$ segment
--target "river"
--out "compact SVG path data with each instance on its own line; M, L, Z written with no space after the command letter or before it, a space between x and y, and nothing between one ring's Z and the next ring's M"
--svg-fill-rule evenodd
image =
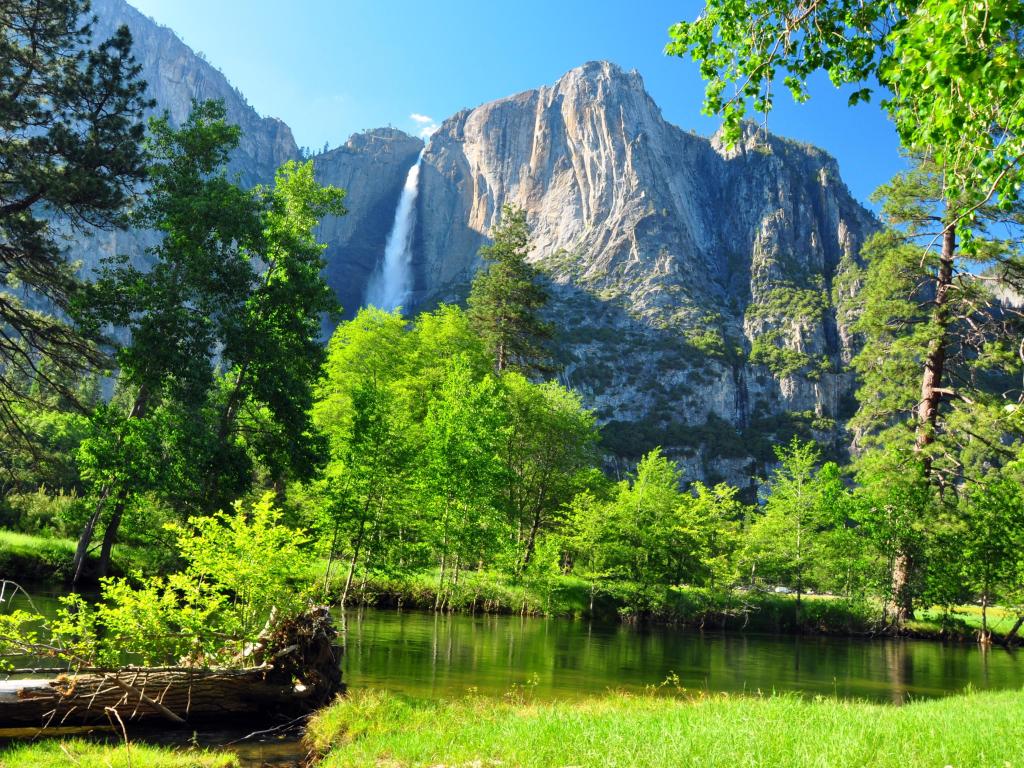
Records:
M897 703L961 692L966 689L1024 688L1024 657L997 647L983 652L977 645L903 639L862 639L713 633L661 627L642 629L569 620L502 616L439 615L411 612L365 610L348 614L343 676L350 687L380 687L422 697L459 697L471 692L495 697L515 692L543 699L584 697L612 690L639 692L676 674L682 686L693 691L744 693L790 692Z

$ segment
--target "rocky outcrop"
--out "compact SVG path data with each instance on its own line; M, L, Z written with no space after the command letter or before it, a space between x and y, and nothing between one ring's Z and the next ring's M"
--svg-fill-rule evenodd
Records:
M687 463L692 476L741 480L762 471L773 441L796 428L839 446L841 421L849 414L851 381L844 368L852 352L848 324L838 316L831 292L834 279L855 262L861 243L877 227L871 215L849 195L833 159L820 150L747 128L741 143L728 150L719 139L690 134L666 122L635 72L626 73L608 62L592 62L567 73L557 83L464 111L447 120L429 142L424 159L416 241L417 295L420 304L461 298L478 263L476 253L506 202L525 207L533 235L532 259L550 276L556 296L549 313L558 328L565 381L581 390L604 421L609 447L630 458L659 443Z
M128 26L133 38L133 55L141 67L141 78L146 81L148 95L156 102L152 114L167 113L172 124L179 125L187 118L194 101L217 99L223 101L229 121L242 127L241 143L230 159L229 172L245 186L272 182L276 169L286 161L298 158L300 153L288 126L278 119L260 117L240 93L229 84L225 76L188 47L170 30L142 14L123 0L92 0L92 12L97 18L92 30L95 43L109 38L122 23ZM153 232L99 230L84 228L75 230L69 241L66 258L80 265L83 272L90 272L99 267L103 259L115 255L128 255L136 266L145 267L149 262L145 251L158 241Z
M172 124L179 125L189 116L193 100L223 100L229 121L241 127L242 136L239 148L231 160L230 171L236 174L245 187L272 181L274 173L281 164L300 155L290 128L280 119L259 116L240 92L231 85L223 74L179 39L174 32L142 14L123 0L92 0L92 10L97 19L94 29L94 40L105 40L122 24L127 25L133 37L133 53L142 70L141 77L146 81L148 93L156 102L155 113L167 112Z

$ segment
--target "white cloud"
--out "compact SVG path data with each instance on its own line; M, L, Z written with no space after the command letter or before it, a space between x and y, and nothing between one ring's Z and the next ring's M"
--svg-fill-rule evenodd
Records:
M432 117L419 113L414 112L409 116L411 120L418 124L420 127L418 134L422 139L427 139L437 130L439 126Z

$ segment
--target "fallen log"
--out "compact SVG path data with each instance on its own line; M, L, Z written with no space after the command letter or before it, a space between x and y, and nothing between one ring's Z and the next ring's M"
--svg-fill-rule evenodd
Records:
M321 706L343 691L340 667L341 651L336 642L337 634L326 609L320 608L280 624L249 659L258 666L238 669L217 669L186 667L127 667L116 670L61 675L55 678L0 681L0 727L23 725L45 727L107 723L113 710L124 722L157 720L177 724L286 716L293 717Z

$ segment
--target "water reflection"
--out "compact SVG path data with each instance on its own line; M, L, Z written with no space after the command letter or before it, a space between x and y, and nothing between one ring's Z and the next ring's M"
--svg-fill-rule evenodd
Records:
M866 640L820 637L786 637L707 633L665 628L632 629L621 626L599 626L580 621L515 617L477 617L365 610L347 616L345 675L350 686L384 687L418 696L461 696L472 690L487 695L502 695L524 686L541 698L572 698L616 690L639 691L675 673L689 690L765 693L785 691L903 703L911 698L933 697L962 691L968 685L978 689L1024 687L1024 666L1017 655L998 649L983 653L976 646L907 640Z
M674 672L688 690L766 693L786 691L897 703L960 692L968 685L976 689L1024 688L1024 657L997 647L984 650L975 645L894 639L879 640L716 633L667 628L636 629L566 620L362 610L337 615L345 639L344 676L352 687L384 687L418 696L462 696L471 690L498 697L523 686L541 698L574 698L615 690L638 691L661 682ZM57 609L54 595L35 598L35 607L50 616ZM22 607L15 600L1 610Z

